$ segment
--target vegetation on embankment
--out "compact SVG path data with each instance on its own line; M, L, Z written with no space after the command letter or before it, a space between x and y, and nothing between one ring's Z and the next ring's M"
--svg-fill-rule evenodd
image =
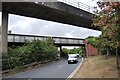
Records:
M53 40L49 38L50 39L45 40L47 41L34 40L31 42L29 42L22 46L15 48L14 49L10 48L9 49L7 54L3 54L2 59L2 68L3 70L16 68L20 67L24 67L22 66L35 62L40 62L48 60L51 60L52 61L56 59L56 54L58 54L58 48L54 46L53 41Z
M68 57L68 54L80 54L83 58L84 56L84 49L85 51L84 47L80 46L79 48L75 48L71 49L63 48L62 53L63 56Z
M8 52L7 54L3 54L2 57L2 70L15 69L23 68L24 66L35 63L44 62L49 61L47 62L52 61L53 61L57 59L57 54L61 53L59 52L57 47L54 44L54 40L53 40L50 38L46 39L48 40L42 41L38 40L34 40L31 42L27 42L22 46L14 46L10 48L8 48ZM61 57L63 57L67 58L68 56L68 54L74 54L78 53L84 56L84 48L82 47L77 48L71 49L63 48L62 52Z

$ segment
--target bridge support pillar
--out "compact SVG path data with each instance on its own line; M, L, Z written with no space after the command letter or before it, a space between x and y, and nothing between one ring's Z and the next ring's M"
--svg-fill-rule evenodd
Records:
M87 45L88 47L87 42L86 40L84 41L85 47L84 45L85 55L83 56L88 57L88 49Z
M2 12L2 20L1 33L1 52L3 53L7 53L8 49L7 51L8 47L8 34L7 36L8 28L8 13L6 12Z
M62 56L62 46L59 46L60 50L60 56Z

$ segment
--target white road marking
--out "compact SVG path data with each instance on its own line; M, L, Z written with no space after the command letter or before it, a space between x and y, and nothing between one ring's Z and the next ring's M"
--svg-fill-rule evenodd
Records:
M57 66L60 68L64 66L62 65Z
M68 79L66 80L68 80L73 77L78 70L81 66L83 62L83 57L81 61L81 62L77 68L67 77Z

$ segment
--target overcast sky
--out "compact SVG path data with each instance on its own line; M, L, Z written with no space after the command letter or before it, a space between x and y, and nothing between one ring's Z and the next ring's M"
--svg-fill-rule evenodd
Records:
M42 35L47 36L59 36L64 37L79 38L85 38L89 36L98 36L102 33L99 31L97 31L88 29L75 26L64 24L54 22L42 20L38 19L25 17L16 15L9 14L9 25L8 30L12 30L13 33L26 34ZM88 4L93 7L94 6L96 1L86 0L79 0L79 1L84 3L87 4ZM1 12L0 14L1 15ZM0 17L1 19L1 16Z

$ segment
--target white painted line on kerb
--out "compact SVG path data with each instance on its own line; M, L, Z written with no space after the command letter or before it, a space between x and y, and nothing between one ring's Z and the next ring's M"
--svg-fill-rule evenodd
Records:
M83 57L81 61L81 62L77 68L67 77L68 79L73 77L78 70L81 66L83 62Z

